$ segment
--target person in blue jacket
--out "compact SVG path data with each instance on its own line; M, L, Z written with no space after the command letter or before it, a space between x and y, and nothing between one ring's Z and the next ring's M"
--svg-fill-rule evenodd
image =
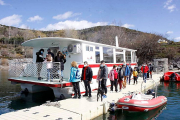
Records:
M126 82L128 82L128 78L130 73L129 66L126 64L124 62L123 67L122 69L124 74L124 83L123 83L123 87L126 88ZM127 80L127 81L126 80Z
M72 83L74 90L75 94L73 98L77 98L77 96L80 100L81 97L79 83L81 78L78 67L77 68L77 64L74 60L71 64L72 68L71 66L70 78L69 82L73 82Z

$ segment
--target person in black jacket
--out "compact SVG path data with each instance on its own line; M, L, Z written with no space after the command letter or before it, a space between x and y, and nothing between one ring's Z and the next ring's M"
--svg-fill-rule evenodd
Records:
M153 67L151 63L150 63L148 67L149 67L150 78L151 77L152 78Z
M106 84L108 77L108 69L106 65L105 66L105 62L106 61L102 60L100 66L101 71L100 75L101 85L102 88L104 93L103 98L107 98L107 94L106 96L107 92L107 88Z
M37 68L38 76L38 80L41 80L40 74L42 67L42 62L44 61L43 52L44 54L44 49L40 49L39 52L36 53L36 60Z
M118 77L119 89L120 87L119 92L122 90L123 81L124 75L122 68L122 66L120 66L118 73Z
M93 73L91 67L89 66L87 61L85 61L84 64L84 66L82 70L81 81L83 80L84 82L86 92L85 93L83 96L86 97L84 96L88 96L88 90L89 92L89 97L93 97L91 95L91 89L90 84L92 79Z
M63 75L64 65L66 62L66 56L65 55L60 52L62 51L58 51L57 56L55 58L55 62L60 62L61 64L61 80L63 80Z

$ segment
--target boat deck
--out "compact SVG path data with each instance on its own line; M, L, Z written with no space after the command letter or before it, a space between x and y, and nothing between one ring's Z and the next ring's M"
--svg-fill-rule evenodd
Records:
M43 80L38 80L38 78L36 77L11 77L7 80L14 82L21 83L25 83L38 85L52 87L62 87L60 86L65 87L66 87L71 85L72 84L68 82L68 79L63 79L63 82L59 82L59 80L57 79L54 80L49 82L50 81L45 80L41 79Z
M92 98L83 97L80 99L72 99L72 98L55 102L49 102L39 106L34 107L27 109L20 110L13 112L2 114L0 117L1 120L7 120L11 119L16 120L25 120L23 119L30 120L67 120L72 118L74 120L89 120L94 118L102 114L107 112L108 106L108 102L112 102L112 100L117 101L117 100L125 95L124 93L136 91L141 91L142 76L138 78L138 83L137 85L133 85L133 80L131 81L131 85L127 85L126 89L124 89L120 92L116 93L117 92L110 93L108 90L107 96L108 97L102 101L104 102L98 101L97 103L97 91L93 91L92 94ZM144 84L146 87L142 86L142 90L146 91L150 88L153 87L153 83L155 83L151 80L146 80L148 81ZM162 74L153 74L153 79L157 84L161 83L159 81Z

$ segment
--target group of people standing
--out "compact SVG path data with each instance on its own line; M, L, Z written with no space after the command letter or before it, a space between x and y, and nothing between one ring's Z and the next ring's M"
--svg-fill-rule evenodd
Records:
M109 77L111 84L111 92L113 91L113 87L115 87L115 91L118 92L118 88L117 87L119 83L119 92L123 89L121 88L125 89L127 84L130 84L131 82L131 77L133 74L134 84L134 85L138 83L138 75L139 71L138 67L134 67L134 69L133 70L130 64L125 64L117 66L118 65L113 65L113 67L108 74L108 68L105 64L105 62L106 61L102 60L97 74L97 79L103 91L103 97L106 98L107 96L107 87L106 82L107 84L107 80ZM78 69L77 64L74 60L71 64L70 82L72 82L72 83L74 90L75 93L74 98L81 98L81 96L79 84L80 80L82 83L82 81L84 82L85 92L84 97L87 96L92 97L91 92L91 88L90 84L92 80L93 74L91 67L89 66L87 61L84 62L84 66L82 70L82 75L78 74L79 70ZM153 68L151 64L150 63L148 67L145 63L141 68L141 72L143 73L143 78L145 83L146 81L147 72L149 72L152 78L152 74Z
M53 76L52 70L53 72L55 68L53 68L53 66L52 62L59 62L61 66L62 67L58 69L56 68L57 70L54 71L62 72L61 73L61 80L63 80L63 75L64 65L66 62L66 56L60 51L57 52L57 56L53 56L55 55L51 52L51 49L48 49L47 52L46 57L43 57L44 51L44 49L40 49L36 54L37 71L38 75L38 80L40 80L44 78L40 77L41 70L42 68L42 64L43 62L47 63L47 81L51 81L49 80L54 77Z
M73 61L71 64L72 68L71 66L70 78L69 81L72 82L72 83L74 90L75 93L73 98L79 98L80 100L81 96L79 84L80 80L82 82L83 80L85 89L85 94L82 96L86 97L87 96L92 97L91 93L91 89L90 84L92 80L93 74L91 67L90 68L87 61L84 62L84 66L82 70L82 74L80 76L80 72L77 65L77 62Z
M111 82L111 90L110 92L114 91L113 90L113 86L115 86L115 91L118 92L118 88L117 87L119 83L119 93L122 89L123 88L125 89L127 84L130 84L131 80L131 78L132 74L134 79L134 84L136 83L137 85L137 81L138 73L136 69L137 69L135 66L134 70L132 69L130 63L129 65L124 63L123 65L118 65L120 66L114 65L112 69L111 71L110 69L109 75L108 75Z
M151 63L149 63L149 65L145 63L144 63L141 68L141 71L143 75L143 79L146 84L147 77L148 78L152 78L153 67Z

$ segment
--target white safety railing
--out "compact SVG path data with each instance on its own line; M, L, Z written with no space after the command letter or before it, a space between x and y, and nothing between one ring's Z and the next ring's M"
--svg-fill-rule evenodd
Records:
M9 65L10 69L9 70L9 75L12 77L33 77L38 79L51 81L52 80L61 80L61 63L59 62L45 62L41 63L25 62L11 62Z

